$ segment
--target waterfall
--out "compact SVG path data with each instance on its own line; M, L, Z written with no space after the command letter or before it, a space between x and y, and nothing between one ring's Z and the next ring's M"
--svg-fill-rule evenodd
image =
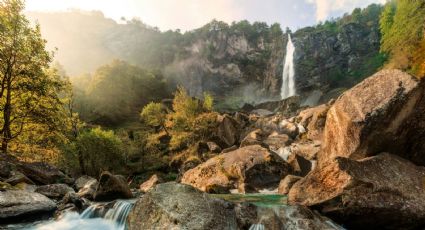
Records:
M286 56L285 58L283 72L282 77L281 98L283 99L287 98L296 94L294 77L295 73L294 65L293 58L294 60L295 47L292 41L290 34L288 34L288 40L286 48Z
M114 205L112 209L108 210L104 218L108 220L111 220L118 225L120 229L125 229L126 220L129 213L130 212L133 205L132 203L120 201L117 201Z
M134 201L117 200L112 207L108 209L112 204L108 204L100 203L92 205L86 209L83 213L79 214L75 212L70 212L65 214L60 220L56 221L52 221L31 227L25 229L38 230L55 230L59 229L64 230L124 230L126 227L126 220L129 213L133 205Z

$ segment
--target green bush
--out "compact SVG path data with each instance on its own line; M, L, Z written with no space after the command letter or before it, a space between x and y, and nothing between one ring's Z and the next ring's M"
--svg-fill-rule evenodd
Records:
M126 150L121 140L115 135L113 131L106 131L99 128L95 128L84 132L77 137L75 141L70 143L64 147L64 154L65 162L71 163L68 167L68 171L74 174L79 174L76 172L96 177L103 171L107 170L113 172L120 172L124 170L126 155Z

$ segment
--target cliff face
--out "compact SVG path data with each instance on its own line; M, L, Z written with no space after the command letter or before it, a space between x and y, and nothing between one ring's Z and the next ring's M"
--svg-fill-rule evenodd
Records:
M249 93L253 100L256 97L272 97L278 95L280 91L280 87L283 57L283 42L282 35L268 39L260 36L254 40L250 40L243 34L235 34L235 31L228 31L218 30L213 32L206 39L202 38L197 39L191 44L184 49L189 53L183 58L178 58L166 68L165 74L169 77L175 79L176 82L185 86L193 96L201 96L206 91L214 93L218 97L231 94L241 96L245 96Z
M279 99L282 80L283 63L286 53L287 33L268 41L262 38L258 42L253 44L248 41L244 35L232 35L219 31L216 36L211 37L206 40L198 40L186 49L190 50L189 58L174 61L168 73L177 75L178 82L189 89L192 95L199 96L205 91L209 91L219 95L224 95L250 86L250 93L258 99ZM349 88L379 68L380 64L379 59L379 46L380 36L378 28L365 26L358 23L350 23L342 26L336 31L330 31L319 28L308 28L302 29L292 34L293 40L296 48L294 60L297 93L304 98L315 97L311 100L318 102L319 99L326 100L338 89ZM209 55L204 55L207 49Z
M70 13L44 13L30 14L32 18L39 20L44 37L49 41L50 45L59 48L58 59L72 76L96 70L102 64L106 64L114 59L120 59L141 67L161 70L170 82L185 86L192 96L200 96L206 91L211 92L219 101L230 101L230 106L241 105L245 102L257 102L280 99L280 92L282 81L282 73L288 35L289 31L283 32L278 24L268 25L264 23L243 21L229 24L215 20L198 29L184 33L177 30L162 32L139 21L133 20L120 24L106 18L100 13L68 12ZM297 93L310 104L328 100L373 73L383 64L384 57L378 54L380 38L378 21L382 6L372 5L362 10L358 9L336 20L301 29L291 34L295 45L295 74ZM75 33L71 31L83 31L83 33ZM59 40L57 34L62 34ZM99 52L102 57L98 57Z
M332 31L308 29L299 30L293 35L296 48L295 57L295 70L297 91L302 95L309 95L317 89L324 94L331 92L338 88L349 88L377 70L382 64L382 58L379 52L380 36L378 27L370 27L362 25L358 23L350 23L342 26L338 31Z

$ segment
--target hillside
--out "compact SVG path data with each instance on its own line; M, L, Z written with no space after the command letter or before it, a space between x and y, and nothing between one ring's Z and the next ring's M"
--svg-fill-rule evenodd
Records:
M224 107L240 106L245 102L257 102L274 99L279 99L283 65L288 30L283 32L279 24L268 25L258 22L252 24L246 21L237 22L230 25L219 21L213 21L201 28L189 32L171 31L161 32L136 20L129 20L118 23L105 17L99 12L90 12L73 11L58 13L28 13L29 17L38 20L41 25L43 35L49 42L50 47L58 47L57 60L64 65L68 74L72 76L94 71L101 65L107 64L114 59L120 59L141 67L159 69L165 76L170 84L179 84L185 86L191 95L200 97L206 91L213 93L218 99L227 98ZM318 101L317 95L323 95L323 101L338 92L355 84L378 69L385 59L378 54L380 37L379 28L379 17L382 7L374 4L363 10L357 9L351 14L347 14L340 18L312 27L304 28L294 32L293 37L296 49L295 53L296 83L298 94L307 98L311 95Z

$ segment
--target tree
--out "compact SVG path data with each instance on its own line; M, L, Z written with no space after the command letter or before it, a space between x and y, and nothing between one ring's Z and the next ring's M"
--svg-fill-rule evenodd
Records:
M53 55L45 50L46 41L42 38L39 25L37 25L33 28L23 14L24 4L22 0L5 0L0 3L0 111L1 122L0 124L0 132L2 145L1 150L6 152L11 141L26 132L31 131L34 125L41 125L51 130L55 130L55 121L57 113L61 110L62 105L58 95L63 88L63 82L59 77L55 71L50 71L49 68Z
M166 111L161 103L157 103L151 102L144 107L140 115L143 120L149 125L156 127L160 127L164 129L164 130L168 135L168 131L165 125L166 117Z
M106 131L99 128L95 128L80 134L77 138L75 142L71 143L74 147L70 148L74 153L78 153L82 155L83 162L80 165L80 172L86 173L92 176L98 176L101 172L106 170L111 171L121 170L125 163L125 149L121 140L111 131Z

